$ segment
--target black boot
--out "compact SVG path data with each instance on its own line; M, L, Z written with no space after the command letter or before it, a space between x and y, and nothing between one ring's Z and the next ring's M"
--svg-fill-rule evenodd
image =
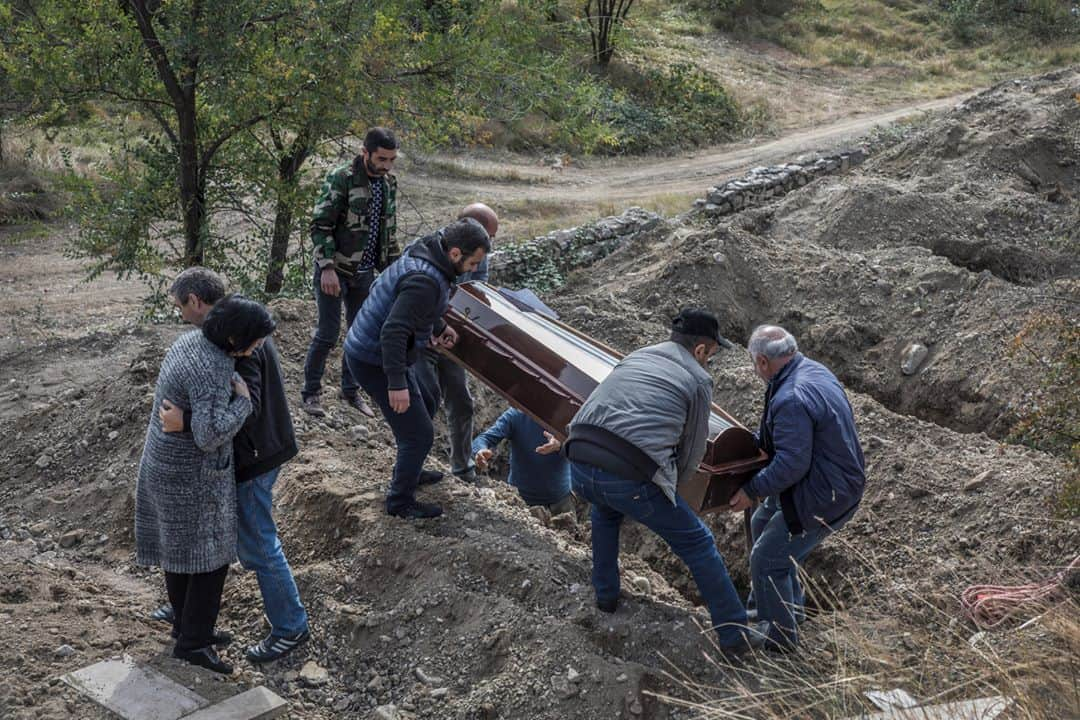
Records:
M423 519L439 517L443 514L442 508L438 505L414 501L408 505L394 509L388 509L388 513L395 516L410 519Z
M212 646L190 650L185 650L175 646L173 653L173 657L224 675L232 674L233 666L223 661Z

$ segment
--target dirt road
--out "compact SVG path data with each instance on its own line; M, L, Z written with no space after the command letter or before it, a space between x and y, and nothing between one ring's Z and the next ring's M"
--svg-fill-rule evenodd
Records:
M755 166L788 161L803 153L834 148L855 140L880 125L886 125L914 115L951 108L971 94L966 93L901 107L884 112L858 115L828 124L802 129L763 143L760 138L688 152L676 152L673 156L587 160L559 168L513 161L478 159L462 156L442 160L438 165L445 169L448 164L459 169L461 177L449 178L425 172L422 160L418 161L418 171L402 182L404 186L418 186L431 193L450 192L483 196L502 201L557 203L576 205L604 203L619 205L639 204L659 196L702 194L711 185Z

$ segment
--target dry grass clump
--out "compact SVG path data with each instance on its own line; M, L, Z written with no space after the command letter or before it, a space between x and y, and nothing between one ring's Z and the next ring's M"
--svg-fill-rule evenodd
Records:
M1009 625L994 631L981 631L962 618L957 597L966 586L977 582L1020 584L1045 581L1063 568L1036 566L1005 571L988 561L952 571L942 559L910 557L912 564L905 571L887 570L872 557L847 546L859 564L858 577L837 578L832 587L812 586L804 575L808 606L818 609L801 628L802 648L789 656L758 651L736 666L714 651L702 653L711 680L702 682L698 673L669 664L666 674L681 690L673 695L654 695L664 703L687 709L702 719L742 718L758 720L801 718L846 718L881 712L863 693L901 688L926 705L1002 696L1011 702L1007 717L1043 720L1080 716L1080 607L1080 572L1067 579L1059 600L1028 611ZM714 643L714 634L703 628L704 637ZM922 565L924 571L914 575L911 570ZM843 542L842 533L830 541Z
M0 225L11 225L46 219L51 216L56 208L56 199L43 181L23 165L9 165L0 167Z

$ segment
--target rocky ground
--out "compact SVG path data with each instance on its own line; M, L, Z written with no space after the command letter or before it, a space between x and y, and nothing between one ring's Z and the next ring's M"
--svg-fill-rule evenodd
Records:
M708 304L722 315L726 335L743 343L758 322L781 322L796 334L804 351L834 368L850 390L869 467L868 493L857 518L813 555L807 569L815 613L805 627L806 649L793 658L755 657L741 670L718 665L697 623L705 617L684 569L653 536L629 527L624 539L625 602L613 617L595 612L589 587L588 516L551 518L530 513L496 475L471 487L447 481L423 492L449 510L442 519L410 523L386 517L380 500L394 457L388 429L332 402L328 418L315 422L293 408L302 452L285 470L276 493L281 532L313 623L313 641L295 656L263 668L248 667L239 648L265 634L256 584L250 573L231 573L221 623L238 637L236 676L226 679L191 671L168 658L167 630L145 618L163 598L160 575L134 565L132 530L134 480L159 360L182 327L145 325L119 310L132 304L123 286L92 291L56 282L59 243L6 247L0 277L11 309L1 321L0 438L0 664L4 678L0 716L37 719L108 716L55 680L62 673L120 653L130 653L215 698L260 682L290 700L293 718L558 718L841 717L861 711L860 689L902 686L920 697L957 698L1004 692L1025 702L1023 717L1070 717L1080 713L1074 689L1079 647L1074 598L1026 627L982 635L958 616L957 595L969 583L1046 577L1079 552L1080 527L1059 513L1061 490L1075 469L1062 458L1011 442L1010 429L1047 391L1043 363L1062 350L1041 318L1077 323L1080 168L1080 72L1074 70L1001 86L980 94L844 175L820 179L758 207L722 217L699 209L627 237L612 254L569 275L565 286L546 297L566 321L624 351L664 337L667 318L684 303ZM758 417L762 391L742 351L725 351L714 360L715 401L749 425ZM307 301L277 301L278 338L289 388L298 389L313 313ZM719 545L741 589L748 585L739 517L712 518ZM479 421L492 419L503 403L486 391L479 393Z

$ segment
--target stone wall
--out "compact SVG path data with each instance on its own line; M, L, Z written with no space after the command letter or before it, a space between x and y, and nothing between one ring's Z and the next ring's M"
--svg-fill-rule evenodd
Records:
M649 230L664 222L660 215L637 207L631 207L619 215L607 217L583 226L560 230L524 242L505 245L492 254L491 273L493 282L510 287L529 287L539 291L551 290L563 285L567 273L574 269L587 266L610 254L641 232ZM822 176L844 172L864 161L867 153L862 148L818 158L799 158L796 163L754 168L745 176L709 189L706 198L695 200L694 209L712 214L728 214L761 204L771 198L781 196Z
M506 246L493 252L491 262L491 275L494 282L511 287L530 287L536 290L548 290L561 286L568 271L589 265L610 254L638 233L654 228L664 220L658 214L636 207L631 207L619 215L607 217L583 226L560 230L524 242Z
M799 162L780 165L755 167L744 177L727 181L721 185L709 189L705 198L696 199L694 208L712 214L728 214L759 205L772 198L781 196L822 176L845 172L864 161L867 153L862 149L856 149L811 160L800 158Z

